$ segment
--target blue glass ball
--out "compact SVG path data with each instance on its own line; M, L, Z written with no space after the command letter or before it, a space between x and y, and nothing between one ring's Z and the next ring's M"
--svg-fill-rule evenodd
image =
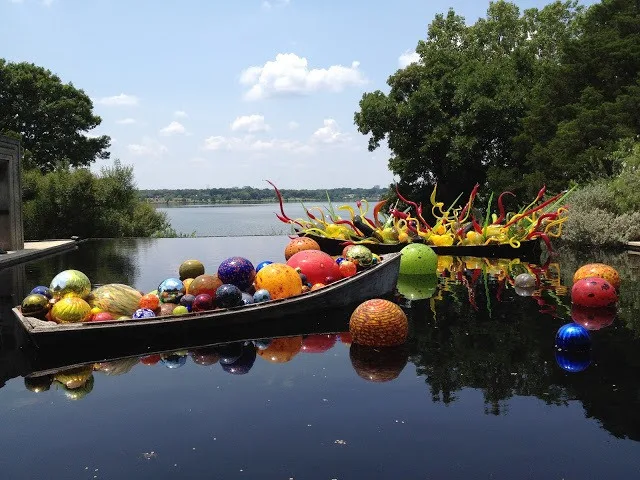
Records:
M253 298L254 302L257 303L263 302L271 300L271 296L268 290L264 289L259 289L261 290L258 290L254 293Z
M254 300L253 295L250 294L245 292L242 292L242 304L246 305L254 303Z
M181 305L186 307L189 312L193 311L192 310L193 303L195 300L195 296L190 294L185 294L180 298L179 303Z
M240 289L235 285L231 284L222 284L216 291L215 301L217 305L222 308L229 308L241 305L242 303L242 293Z
M263 261L258 264L255 269L256 273L260 271L260 268L261 270L264 266L274 263L271 261Z
M243 347L242 355L233 362L229 363L221 363L221 367L225 372L236 375L242 375L248 373L254 364L256 357L256 351L253 345Z
M557 350L555 353L556 362L560 368L570 373L578 373L587 369L590 365L592 361L591 357L591 353L589 350L575 351Z
M181 367L186 364L186 356L174 354L172 354L165 356L163 355L161 358L161 362L168 368L173 369Z
M335 261L339 265L346 259L343 257L337 257Z
M142 309L138 309L132 314L132 319L139 319L152 318L156 317L156 316L153 310L146 308L140 308Z
M35 286L30 293L31 294L38 294L43 295L49 299L49 301L52 297L52 293L50 289L48 287L44 286Z
M569 323L560 327L556 334L555 343L556 349L569 351L574 350L588 350L591 346L591 339L588 330L581 325L574 323Z
M160 302L165 303L175 303L179 300L181 296L185 294L185 288L183 283L180 279L176 278L168 278L161 283L158 287L158 295Z
M217 271L218 277L223 283L237 286L240 290L244 290L251 286L256 275L256 271L252 263L244 257L230 257L222 262L219 266Z

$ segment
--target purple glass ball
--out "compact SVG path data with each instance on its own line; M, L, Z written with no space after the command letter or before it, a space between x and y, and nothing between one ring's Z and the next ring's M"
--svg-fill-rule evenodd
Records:
M224 284L230 284L234 285L241 290L245 290L252 284L256 274L256 271L253 265L248 259L241 257L230 257L222 262L219 266L217 271L218 277Z

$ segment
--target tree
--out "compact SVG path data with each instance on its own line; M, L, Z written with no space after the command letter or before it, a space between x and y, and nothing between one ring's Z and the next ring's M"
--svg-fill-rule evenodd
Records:
M401 178L401 188L419 200L426 201L434 185L438 184L439 197L447 204L463 191L468 193L477 182L486 186L489 168L504 169L512 165L512 138L521 132L521 119L526 113L529 93L546 65L556 63L565 42L573 36L575 22L581 11L576 1L556 2L541 10L531 9L522 14L516 4L501 1L491 3L485 18L470 26L451 9L447 15L438 14L429 26L427 39L419 42L416 50L421 60L398 71L388 79L389 94L378 91L364 94L354 120L360 132L369 135L369 150L375 150L385 138L392 152L388 167Z
M64 84L59 77L44 68L28 63L10 63L0 58L0 133L20 135L25 152L25 162L27 167L37 167L43 172L53 171L62 161L72 166L86 166L96 160L109 158L109 154L106 150L110 145L110 138L105 135L97 137L88 137L87 133L101 123L101 118L93 114L93 105L91 100L83 91L76 88L70 83Z

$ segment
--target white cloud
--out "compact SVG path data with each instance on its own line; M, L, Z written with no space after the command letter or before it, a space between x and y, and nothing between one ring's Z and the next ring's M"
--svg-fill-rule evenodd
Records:
M115 123L123 125L129 125L137 123L135 119L131 118L126 118L118 120Z
M166 136L174 135L179 134L185 134L186 130L184 126L180 123L176 121L172 121L170 124L160 130L160 134Z
M127 147L128 151L133 155L139 156L154 157L159 157L163 155L168 152L168 148L156 140L147 137L142 140L141 144L129 144Z
M418 63L421 58L417 52L408 50L401 54L398 59L398 63L400 68L405 68L409 65L413 63Z
M274 7L284 7L290 4L290 0L263 0L262 4L262 8L266 10L270 10Z
M188 116L188 114L184 111L179 110L174 112L174 116L182 118L187 118Z
M341 132L337 123L334 119L325 119L323 123L325 125L315 131L312 136L313 141L327 144L331 144L339 142L346 140L348 136L344 133Z
M129 95L123 93L113 96L100 98L95 101L98 104L109 106L133 106L138 105L139 101L137 97L133 95Z
M232 131L243 131L251 133L264 131L268 131L271 127L265 123L264 117L263 115L251 114L253 115L241 116L236 118L232 123L230 127Z
M280 95L305 94L320 91L339 92L350 86L361 85L367 81L358 68L360 62L354 61L349 68L341 65L333 65L327 68L319 68L309 69L307 59L292 53L278 53L274 61L268 61L262 66L252 66L243 71L240 78L240 83L251 87L245 94L245 100L257 100Z
M298 128L299 127L299 123L295 121L291 121L288 123L288 127L290 130L294 130Z
M257 139L250 135L243 137L235 137L211 136L205 140L204 149L206 150L219 151L223 150L261 153L272 152L309 153L313 151L311 147L299 141L277 139L263 140Z

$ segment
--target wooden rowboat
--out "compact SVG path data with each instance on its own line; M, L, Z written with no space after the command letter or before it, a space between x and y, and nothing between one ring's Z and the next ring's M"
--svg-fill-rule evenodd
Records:
M400 262L400 253L394 253L383 256L378 264L351 277L340 280L321 289L293 297L225 309L181 315L138 320L116 320L110 321L60 324L22 315L19 306L13 309L14 315L36 346L73 342L77 344L94 341L103 343L122 341L121 340L147 342L152 335L156 337L165 335L194 337L207 334L213 328L229 328L240 325L255 324L280 321L287 319L293 322L299 321L301 317L327 309L345 308L369 299L385 296L393 292L398 278Z
M471 245L467 246L430 246L437 255L480 257L485 258L532 258L539 257L542 252L539 239L522 241L519 247L515 248L508 244ZM322 251L331 255L340 255L346 245L345 240L336 239L305 233L300 233L299 236L305 236L314 239L319 245ZM408 243L392 243L388 244L371 242L372 243L363 243L374 253L382 255L401 251Z

